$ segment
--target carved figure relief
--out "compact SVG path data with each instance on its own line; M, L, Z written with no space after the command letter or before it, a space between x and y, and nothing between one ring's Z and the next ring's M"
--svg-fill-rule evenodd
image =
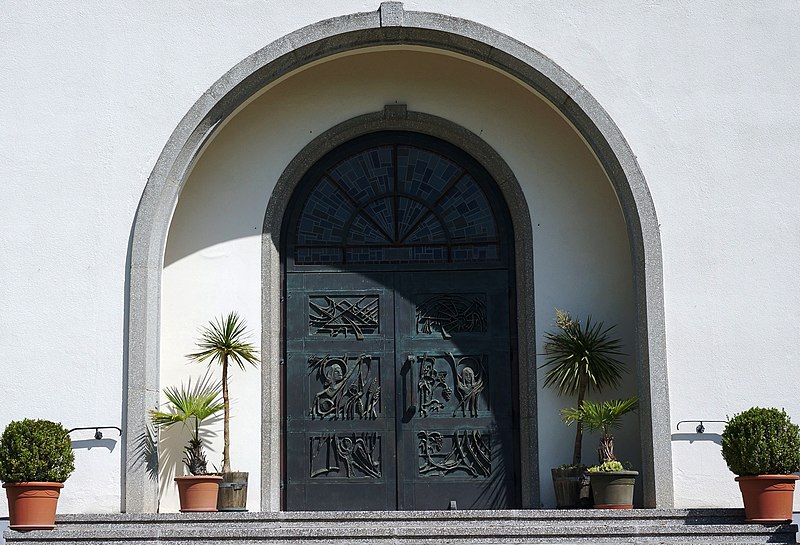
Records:
M335 434L311 437L310 477L331 476L345 477L349 479L356 478L381 478L381 473L379 452L380 450L378 433L365 433Z
M463 416L466 416L467 410L471 417L478 417L478 409L479 395L484 389L483 372L476 373L474 369L468 365L464 365L461 370L460 374L456 374L457 384L456 394L459 399L459 403L453 413L454 417L460 407Z
M373 372L372 356L363 354L356 357L333 357L329 355L309 358L310 374L314 374L322 389L315 394L310 411L311 418L332 419L377 418L377 414L380 410L381 391L377 368Z
M487 385L488 376L485 369L484 356L456 356L449 352L438 356L426 354L415 357L419 365L417 387L419 416L424 417L444 409L455 393L456 403L452 410L452 416L456 416L459 410L462 416L478 417L480 409L488 407L488 397L483 393Z
M359 297L335 297L331 296L311 297L309 301L309 323L312 328L316 328L314 335L326 334L332 337L351 334L355 336L357 340L363 340L365 334L372 334L377 332L379 327L379 299L377 295L366 295Z
M438 411L444 408L445 403L439 400L436 395L437 391L441 391L441 395L444 401L448 401L452 395L452 390L447 379L448 371L440 371L436 369L436 359L431 356L424 355L418 358L420 365L419 376L417 385L419 400L419 414L423 417L428 416L428 413Z
M418 471L422 475L443 476L456 471L463 471L475 477L488 477L491 473L491 448L490 433L477 430L461 430L453 433L451 440L451 447L449 451L443 453L443 445L445 438L441 432L420 431L418 435L421 464Z
M451 339L452 333L463 332L487 332L486 305L484 299L478 297L468 298L461 295L447 294L431 297L416 307L416 330L418 334L432 334L436 332L440 333L443 339Z

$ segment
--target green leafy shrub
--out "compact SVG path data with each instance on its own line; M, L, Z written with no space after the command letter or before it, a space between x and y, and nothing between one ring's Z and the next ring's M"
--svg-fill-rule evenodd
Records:
M622 471L625 469L621 461L614 460L606 461L601 464L589 467L587 471L590 473L605 472L609 472Z
M183 461L189 471L193 475L208 475L207 462L203 447L203 442L200 432L200 426L203 421L211 418L224 408L224 404L220 397L222 390L222 385L218 382L212 382L208 373L197 381L193 387L190 379L188 385L164 388L163 392L168 400L168 411L150 410L151 420L156 428L162 429L167 428L177 423L192 426L192 436L184 451L185 455Z
M722 433L722 454L730 470L737 475L791 474L800 471L800 427L792 423L785 411L774 408L754 407L732 417Z
M610 430L621 427L621 420L623 416L638 409L638 397L634 396L627 399L608 400L601 402L595 402L588 400L584 400L579 408L566 408L561 410L562 420L569 425L574 422L585 424L590 432L601 430L601 437L598 449L598 459L601 464L617 460L614 451L614 438Z
M201 329L201 337L197 344L198 352L186 355L191 361L206 362L210 365L220 363L222 374L221 383L224 408L223 419L223 434L222 473L231 473L230 454L230 428L229 424L230 414L230 400L228 388L228 373L230 365L235 364L242 370L246 369L245 362L255 366L259 363L258 352L253 344L246 340L248 336L246 322L235 312L231 312L226 316L210 322L208 326Z
M29 482L33 481L54 482L64 482L74 470L74 457L68 432L60 423L43 420L26 419L21 421L14 421L8 424L0 439L0 482Z
M539 369L548 369L544 378L544 386L556 389L559 396L570 395L577 395L577 407L581 406L587 393L594 391L601 393L605 387L617 387L624 372L628 372L618 357L624 355L621 349L621 340L611 335L615 326L605 327L603 322L593 322L589 315L584 326L567 312L556 309L556 324L560 332L545 332L545 348L546 362ZM583 423L577 421L572 466L580 466L582 459Z

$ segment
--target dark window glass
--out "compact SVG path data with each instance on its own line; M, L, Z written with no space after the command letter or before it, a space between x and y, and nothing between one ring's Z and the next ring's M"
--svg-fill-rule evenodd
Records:
M327 169L310 189L295 227L294 256L296 265L379 264L495 262L501 259L498 229L490 203L478 182L461 166L436 152L406 144L376 146L353 154Z

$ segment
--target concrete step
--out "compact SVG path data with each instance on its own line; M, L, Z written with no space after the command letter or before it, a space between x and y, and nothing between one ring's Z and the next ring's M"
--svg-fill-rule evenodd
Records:
M60 515L54 531L6 532L5 538L8 544L150 544L163 543L186 544L275 544L378 545L401 544L405 545L528 544L735 544L796 543L797 526L792 524L772 525L745 524L741 509L692 509L688 510L537 510L390 512L313 512L150 514Z

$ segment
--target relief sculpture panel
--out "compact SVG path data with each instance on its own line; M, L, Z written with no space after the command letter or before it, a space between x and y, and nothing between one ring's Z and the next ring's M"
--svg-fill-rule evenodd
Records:
M448 436L439 432L423 431L418 432L420 462L419 471L420 475L437 476L444 476L454 472L463 472L475 477L488 477L491 473L491 441L489 432L476 430L459 430ZM445 449L445 441L449 442L449 449Z
M416 307L416 333L429 335L437 333L441 335L443 339L450 339L453 333L475 332L482 333L487 331L487 318L485 296L468 296L453 294L432 296Z
M418 408L421 418L437 412L452 411L452 416L478 417L481 410L488 410L489 402L486 390L488 378L484 356L456 355L448 352L440 355L424 354L416 357L418 368L417 393L419 401Z
M329 355L309 358L309 374L312 378L312 389L321 388L314 395L309 412L312 418L327 419L375 419L381 410L381 389L379 379L379 372L377 360L366 354L356 356L348 356L334 357Z
M309 297L309 325L313 335L328 335L332 337L352 335L358 340L363 340L365 335L379 333L379 295L350 296L333 296L323 295Z
M342 433L311 437L310 442L310 478L318 478L324 476L345 478L349 479L358 478L381 478L380 453L380 439L377 433L371 433Z

